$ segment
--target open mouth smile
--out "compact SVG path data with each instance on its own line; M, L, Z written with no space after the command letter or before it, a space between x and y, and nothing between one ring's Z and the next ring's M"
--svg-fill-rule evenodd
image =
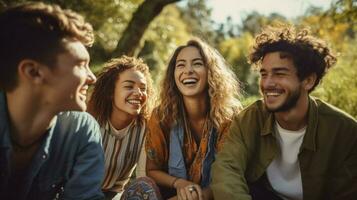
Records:
M283 90L275 89L272 89L268 90L264 90L264 95L269 98L270 97L278 97L284 93L284 92Z
M188 86L196 84L198 81L198 79L194 78L186 78L181 81L183 84Z
M127 102L132 105L141 105L141 101L137 99L128 99Z

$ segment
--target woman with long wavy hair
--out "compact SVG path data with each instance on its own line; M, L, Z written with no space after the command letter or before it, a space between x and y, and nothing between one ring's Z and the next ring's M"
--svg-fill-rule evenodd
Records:
M210 170L216 154L220 149L234 115L240 111L241 105L239 100L240 92L239 82L234 74L220 54L214 49L199 39L193 39L176 49L169 62L167 70L163 80L159 106L154 111L148 123L149 130L147 136L146 145L147 157L146 168L147 176L151 178L159 188L163 199L212 199L212 195L209 187L210 183Z

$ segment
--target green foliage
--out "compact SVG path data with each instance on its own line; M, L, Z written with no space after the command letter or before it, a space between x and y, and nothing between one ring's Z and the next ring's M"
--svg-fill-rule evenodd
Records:
M261 98L260 96L256 95L252 96L248 96L241 101L243 102L241 102L243 106L243 108L245 108L256 101Z
M240 30L242 32L248 32L254 36L259 33L261 32L262 28L268 25L272 25L278 23L287 22L287 19L284 17L276 13L273 13L268 16L266 16L262 15L257 12L253 11L255 12L251 12L244 20L243 18L242 24Z
M351 24L356 23L357 17L357 2L354 0L339 0L334 3L336 4L332 4L331 9L325 14L328 16L332 17L335 21L353 23Z
M322 83L313 93L313 95L319 97L324 100L347 112L357 119L357 67L356 69L357 61L357 56L355 52L357 52L357 39L350 41L348 50L342 53L337 64L324 78Z
M354 22L357 20L356 15L357 4L349 0L339 0L332 6L330 10L323 12L316 10L313 15L307 16L301 19L301 24L310 27L313 33L314 33L329 43L333 50L339 52L338 62L335 67L330 70L327 75L323 78L322 83L312 94L330 103L352 115L353 117L357 118L357 68L355 67L357 63L357 40L356 36L357 24Z
M247 61L247 56L250 46L253 41L253 36L249 32L245 32L239 37L230 38L223 41L219 44L219 49L222 55L232 67L233 70L242 84L244 91L249 95L258 95L258 84L257 75L253 72L252 74L251 68Z
M215 24L211 17L211 8L208 8L205 0L189 0L182 3L166 6L159 16L153 20L142 38L135 55L142 57L149 66L156 84L163 74L170 57L176 47L184 43L192 36L199 36L206 40L221 52L243 84L245 92L244 107L259 98L258 75L251 70L246 58L254 41L254 36L261 31L262 27L280 22L294 23L299 26L309 27L314 34L328 42L341 55L337 64L324 78L321 84L313 94L357 117L357 71L356 67L357 61L357 41L356 37L357 29L357 3L353 0L336 0L327 12L317 7L311 7L305 15L297 18L293 21L289 21L277 13L266 16L256 12L249 13L241 24L235 24L229 17L223 24ZM110 57L118 42L136 10L144 0L40 0L49 3L56 3L65 8L69 8L83 14L94 27L96 38L96 42L90 50L92 65L95 72L99 72L104 64ZM0 0L0 10L11 4L28 1L26 0Z
M217 34L214 27L215 24L211 18L211 9L207 7L205 0L190 0L186 2L185 6L181 7L179 7L180 11L180 16L179 16L183 22L187 25L186 28L186 32L190 34L191 35L199 37L204 40L211 44L216 45L215 38L216 40Z
M186 30L187 26L180 18L180 11L176 5L170 5L165 7L161 14L151 23L142 40L143 41L141 50L138 55L138 56L143 58L149 66L155 83L158 84L161 78L161 76L166 68L169 59L171 55L177 46L185 43L191 36Z

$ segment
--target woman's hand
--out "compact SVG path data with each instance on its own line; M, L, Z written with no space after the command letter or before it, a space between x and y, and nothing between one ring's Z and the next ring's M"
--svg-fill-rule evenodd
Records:
M182 179L178 179L174 184L173 186L176 188L177 192L177 199L180 200L203 200L202 190L200 186L192 182Z

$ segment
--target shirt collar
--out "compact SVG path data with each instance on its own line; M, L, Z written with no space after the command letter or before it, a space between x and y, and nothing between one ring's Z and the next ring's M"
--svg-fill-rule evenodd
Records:
M10 133L9 122L7 106L5 93L1 91L0 92L0 147L9 148L11 147ZM43 141L41 147L42 150L43 148L43 152L48 155L49 149L53 134L57 121L57 116L55 116L55 118L52 123L50 128L49 128Z
M52 123L51 124L50 128L47 131L46 135L42 144L41 148L46 155L50 154L49 153L49 150L50 146L53 136L57 122L58 117L56 116L55 116Z
M263 122L263 127L261 133L262 137L263 136L271 134L275 135L274 134L274 126L275 118L273 113L268 111L265 106L264 104L263 107L263 113L268 113L268 115L264 123Z
M304 148L314 151L316 151L316 136L318 120L318 114L317 103L315 99L309 96L308 118L308 122L306 130L306 133L301 147ZM261 136L272 134L275 136L274 128L274 124L275 120L274 115L272 112L268 112L264 106L263 108L264 110L263 114L264 113L268 113L268 117L266 119L263 124L263 127L261 132Z
M311 97L309 97L309 101L308 116L308 122L306 130L306 133L301 147L304 148L308 149L312 151L316 151L316 138L318 122L318 107L317 103L315 99Z

